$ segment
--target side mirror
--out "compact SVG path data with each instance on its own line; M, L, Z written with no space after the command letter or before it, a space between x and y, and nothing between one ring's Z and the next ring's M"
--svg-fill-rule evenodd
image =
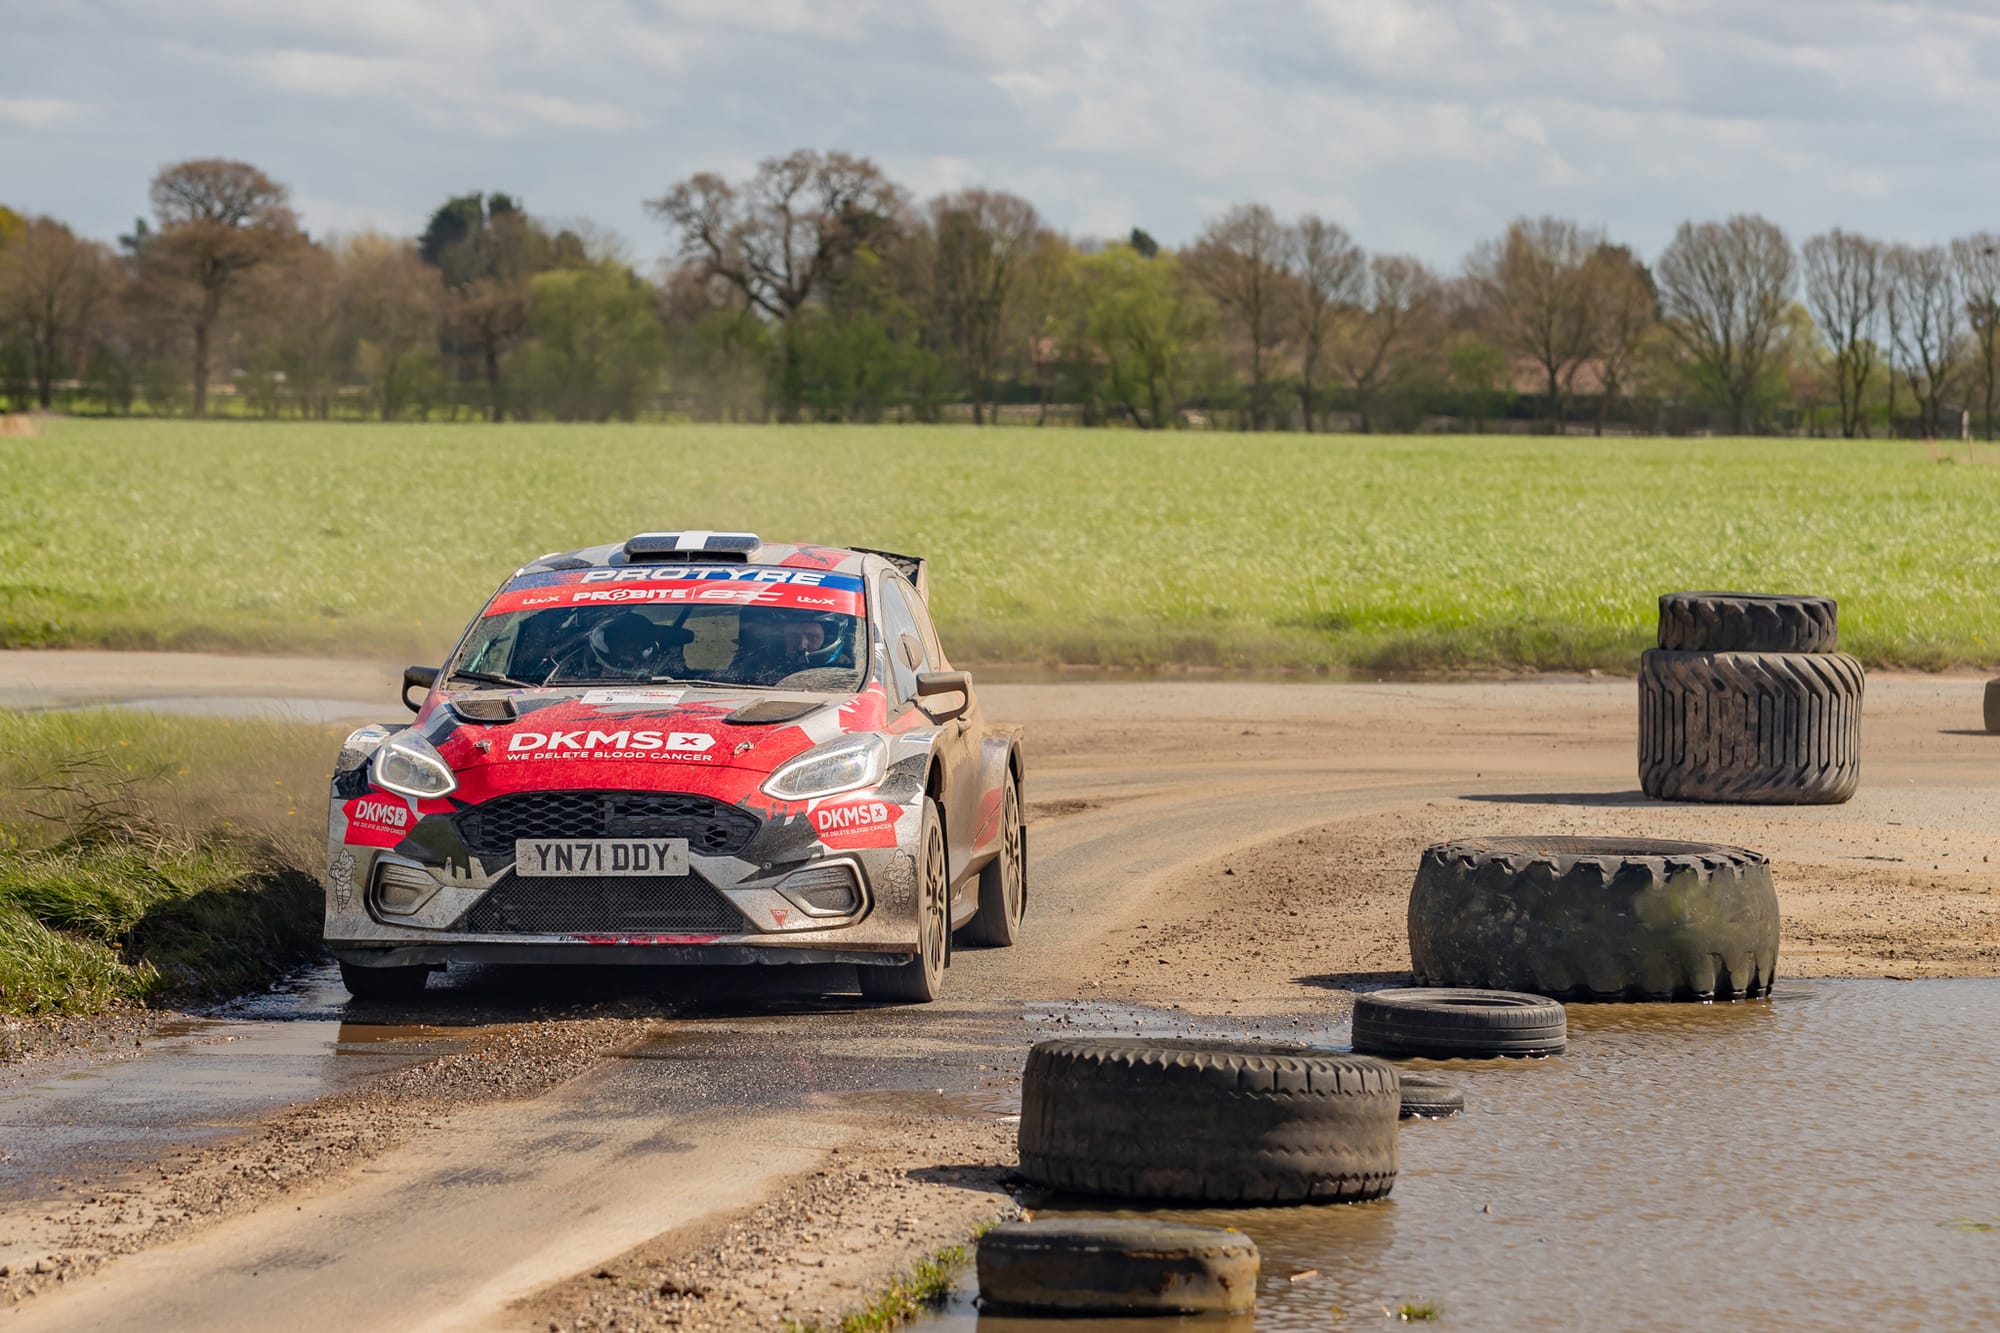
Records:
M962 670L923 672L916 677L915 692L921 708L933 721L942 722L959 718L969 711L971 704L971 680L968 672ZM956 695L955 701L934 706L926 701L937 697Z
M415 687L427 692L434 686L441 673L441 668L415 665L405 667L403 675L403 686L402 701L411 712L419 712L422 706L421 700L413 701L409 695L409 689Z

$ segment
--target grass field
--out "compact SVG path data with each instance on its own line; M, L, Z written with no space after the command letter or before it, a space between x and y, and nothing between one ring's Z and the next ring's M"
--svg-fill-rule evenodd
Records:
M271 723L226 723L108 710L57 713L0 712L0 1014L85 1014L168 998L223 995L259 986L318 952L322 897L316 869L324 851L324 780L339 731Z
M1812 592L1840 598L1842 643L1872 665L1937 666L2000 661L2000 467L1940 461L1922 445L1889 442L1179 435L954 427L466 426L57 421L42 439L0 439L0 643L323 651L435 659L479 602L515 564L547 551L664 527L747 528L769 536L906 549L934 559L934 603L954 655L963 661L1417 672L1491 668L1630 668L1651 637L1659 592L1703 588Z

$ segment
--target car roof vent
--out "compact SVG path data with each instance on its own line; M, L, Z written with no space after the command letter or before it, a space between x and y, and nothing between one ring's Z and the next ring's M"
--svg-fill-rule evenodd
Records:
M746 562L762 543L756 534L706 531L644 533L632 536L623 544L623 552L627 562L634 564L697 561L723 561Z

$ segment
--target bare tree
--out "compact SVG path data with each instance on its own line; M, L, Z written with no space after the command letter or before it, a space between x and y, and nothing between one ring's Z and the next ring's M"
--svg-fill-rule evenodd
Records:
M1595 432L1600 437L1618 399L1626 393L1656 336L1659 324L1659 300L1650 274L1626 246L1601 243L1588 260L1581 275L1593 328L1592 338L1599 372L1599 409Z
M216 159L187 161L161 169L149 190L160 231L142 251L157 293L190 329L193 340L192 415L201 416L206 412L211 336L228 299L244 274L273 257L296 239L296 220L288 204L288 190L248 163Z
M1260 431L1272 422L1268 378L1269 357L1284 335L1286 269L1293 246L1290 237L1268 207L1261 204L1239 205L1209 224L1187 255L1188 266L1246 347L1250 381L1250 427Z
M1500 240L1480 243L1467 262L1483 318L1495 338L1512 356L1535 364L1543 384L1548 430L1559 433L1578 370L1596 355L1596 327L1587 270L1591 258L1605 242L1604 233L1567 219L1544 217L1514 221Z
M94 320L113 284L113 260L104 245L76 237L68 227L45 216L28 219L0 250L0 328L12 323L19 330L28 348L37 402L44 409L51 407L53 386L61 367L80 361Z
M781 388L788 416L797 414L795 319L857 251L894 225L903 205L901 193L870 160L844 153L798 150L785 157L766 159L743 186L734 186L712 172L691 176L645 206L677 235L681 256L702 263L710 274L735 286L753 306L780 322L786 383Z
M1921 429L1926 436L1940 435L1942 402L1958 369L1962 329L1957 280L1948 253L1941 245L1917 248L1899 245L1888 250L1884 267L1896 317L1892 326L1894 352L1917 398Z
M1378 255L1369 262L1363 298L1338 321L1338 332L1329 345L1333 365L1354 394L1362 432L1372 431L1376 399L1398 370L1439 301L1441 287L1435 275L1417 259L1408 256Z
M1300 342L1300 398L1306 432L1314 431L1315 382L1337 312L1358 303L1366 284L1366 256L1342 226L1315 215L1306 214L1291 228L1290 268L1293 275L1293 318Z
M1837 401L1843 437L1854 438L1867 433L1862 414L1866 390L1880 356L1877 329L1883 308L1882 246L1871 238L1837 229L1808 239L1802 248L1805 296L1814 317L1833 354Z
M1981 233L1953 241L1951 251L1974 345L1986 439L1993 440L1995 401L2000 379L2000 235Z
M982 189L969 189L933 199L929 207L932 229L931 295L942 329L960 361L971 392L974 424L983 424L985 407L1005 349L1023 273L1033 258L1043 227L1034 206L1018 195Z
M1736 215L1721 223L1682 223L1658 262L1656 273L1668 326L1698 376L1724 405L1737 432L1748 430L1758 393L1774 366L1794 282L1795 258L1781 228L1756 215Z
M436 348L445 294L439 270L423 262L414 243L366 233L347 242L343 259L343 288L352 331L360 343L362 368L372 382L381 419L388 420L398 414L409 394L411 373L418 358Z

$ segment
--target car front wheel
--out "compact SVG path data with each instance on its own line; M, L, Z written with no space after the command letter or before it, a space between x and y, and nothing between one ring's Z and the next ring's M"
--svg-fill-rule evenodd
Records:
M925 797L916 868L918 909L917 956L899 965L862 965L857 968L861 991L867 998L904 1003L929 1003L941 994L949 935L949 884L942 828L935 802Z

